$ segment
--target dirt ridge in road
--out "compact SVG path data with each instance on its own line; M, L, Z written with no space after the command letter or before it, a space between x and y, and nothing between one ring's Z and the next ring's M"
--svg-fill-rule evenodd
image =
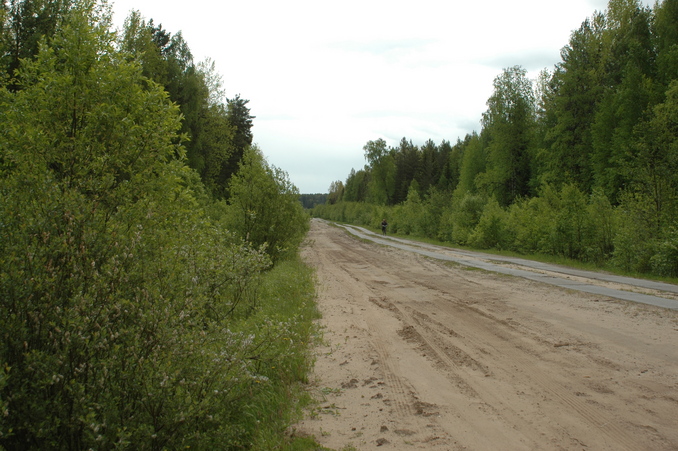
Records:
M473 251L465 251L399 238L381 236L361 227L345 225L340 226L356 236L389 246L411 251L436 259L453 262L473 267L515 276L574 290L667 308L678 311L678 285L662 282L578 269L514 257L505 257Z
M315 436L322 445L337 450L359 449L524 450L600 449L605 450L678 449L678 349L678 312L653 307L599 298L508 276L450 266L412 253L360 241L337 228L314 219L302 255L317 271L324 342L316 351L316 364L310 389L319 402L295 428L294 434Z

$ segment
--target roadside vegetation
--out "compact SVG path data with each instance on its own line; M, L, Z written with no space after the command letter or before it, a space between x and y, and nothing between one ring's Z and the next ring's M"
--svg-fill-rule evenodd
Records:
M301 388L313 363L308 348L317 335L314 274L297 257L298 248L308 228L308 219L285 172L269 165L251 141L251 117L243 99L224 99L209 67L193 64L186 43L133 13L120 36L112 31L107 5L89 0L71 2L36 1L4 2L1 9L0 142L0 450L45 450L286 449L297 446L285 433L309 399Z
M331 183L326 204L315 206L311 214L323 218L376 227L386 218L392 233L420 236L459 246L552 256L631 273L678 278L678 31L678 0L664 0L649 8L634 0L610 0L607 10L585 20L561 51L562 61L551 70L543 70L536 80L528 79L526 70L520 66L508 67L494 80L494 89L481 120L481 132L468 135L453 145L447 141L437 144L430 140L419 146L404 137L397 146L389 146L382 137L364 145L366 164L363 169L351 171L346 180Z
M285 433L311 399L302 390L312 364L309 347L317 337L314 275L298 258L298 249L308 229L308 217L299 201L299 192L282 169L271 166L253 142L251 115L246 98L227 98L211 61L195 62L184 39L132 11L122 30L112 30L109 6L102 0L6 0L0 4L0 349L0 450L320 449L311 438L291 438ZM634 1L611 0L608 10L584 22L563 51L563 63L533 83L520 66L507 69L498 78L479 132L457 142L415 146L405 139L390 149L382 138L365 144L366 167L331 185L326 204L314 207L313 215L376 227L386 217L391 231L475 247L548 254L673 277L678 276L678 33L678 0L666 0L649 9Z

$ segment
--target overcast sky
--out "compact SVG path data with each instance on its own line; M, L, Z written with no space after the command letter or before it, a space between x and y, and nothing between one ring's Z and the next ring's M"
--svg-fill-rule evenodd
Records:
M480 131L480 119L492 90L492 82L507 66L522 65L533 79L541 69L551 68L560 61L560 49L567 45L571 32L596 11L604 11L608 2L600 0L408 0L344 0L338 3L313 0L242 0L229 2L201 0L112 0L115 24L120 27L132 8L173 34L181 31L196 60L212 59L223 79L226 96L246 98L254 119L253 137L271 164L285 170L302 193L327 192L331 181L344 181L352 168L361 169L365 163L362 149L367 141L382 138L395 147L403 136L419 145L429 139L439 144L443 139L454 143L471 131Z

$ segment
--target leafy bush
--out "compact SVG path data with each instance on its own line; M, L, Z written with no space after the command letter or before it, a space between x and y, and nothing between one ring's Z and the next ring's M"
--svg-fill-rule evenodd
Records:
M466 193L455 207L455 213L452 220L453 224L452 238L455 243L462 245L467 244L474 229L480 220L486 201L485 199L477 195Z
M552 246L556 254L564 256L568 258L575 259L581 258L584 252L586 236L588 232L587 203L586 196L578 189L573 185L565 185L559 194L559 207L555 216L552 239Z
M231 181L229 187L230 195L226 226L237 233L247 242L258 248L265 247L266 251L274 261L294 253L308 230L308 218L299 200L298 190L291 184L286 173L278 168L268 165L258 148L252 147L245 152L241 166Z
M678 277L678 228L674 227L671 227L665 237L659 242L656 254L651 258L650 262L654 271L663 276L674 277Z
M528 199L523 199L519 200L510 206L507 220L508 222L507 229L511 230L513 234L513 239L510 244L510 248L515 251L523 253L547 253L550 249L550 236L554 220L553 218L555 213L546 200L540 197Z
M608 260L614 250L614 238L617 232L617 223L614 209L610 202L601 190L595 190L590 198L587 210L590 225L586 250L586 259L601 264Z
M507 214L493 197L485 206L482 214L477 225L474 229L469 238L469 244L482 249L495 248L501 249L507 245L509 241L508 232L506 228L507 220L506 221Z
M286 412L293 397L289 384L303 379L309 363L303 348L311 333L313 288L310 272L301 266L264 272L272 263L267 253L249 246L224 228L224 210L209 203L195 173L185 166L178 136L181 116L161 88L144 78L139 66L114 49L107 13L88 1L77 2L51 46L44 46L35 61L26 60L17 79L18 91L0 90L0 269L0 449L241 449L253 446L259 427L252 421L264 404L268 412ZM276 231L275 250L299 242L299 229L286 236L281 229ZM301 215L275 223L303 224ZM284 206L291 196L279 198Z
M614 265L627 271L646 272L650 270L652 257L656 251L657 225L654 221L655 216L653 212L652 205L642 194L628 192L623 195L621 203L615 211L616 220L619 225L614 238L614 248L612 261Z

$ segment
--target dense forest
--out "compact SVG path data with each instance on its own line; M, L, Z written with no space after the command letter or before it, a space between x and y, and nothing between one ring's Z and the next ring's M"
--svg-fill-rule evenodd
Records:
M328 197L327 193L318 193L314 194L301 194L300 199L302 206L306 209L311 209L318 205L323 204L327 201L327 197Z
M327 204L313 209L316 216L377 226L385 216L393 232L420 235L461 245L557 255L638 272L651 272L666 276L678 277L678 0L663 0L650 9L636 0L610 0L607 10L585 20L562 49L560 62L551 70L544 69L536 80L528 79L526 70L518 66L506 68L495 78L480 132L470 134L453 144L445 140L438 145L430 140L418 147L405 137L393 148L382 139L367 142L364 148L367 165L358 171L352 170L345 182L337 181L330 186Z
M305 395L301 387L311 364L307 344L314 339L315 290L312 272L298 260L297 249L308 228L308 218L299 201L299 193L284 171L268 164L261 150L252 145L253 117L244 98L225 99L219 78L210 62L196 63L180 33L172 34L132 11L122 30L112 30L110 7L95 0L10 0L0 3L0 305L0 450L86 449L284 449L285 432Z

